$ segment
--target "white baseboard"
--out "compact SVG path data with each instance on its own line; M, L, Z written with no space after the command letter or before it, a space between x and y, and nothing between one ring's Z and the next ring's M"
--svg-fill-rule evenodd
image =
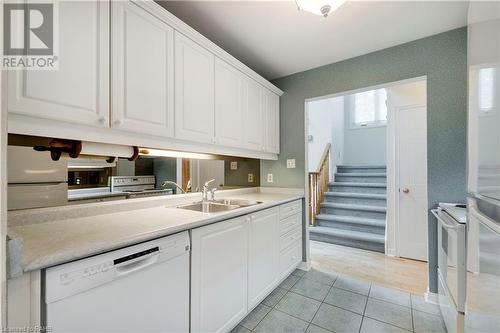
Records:
M426 302L438 305L438 294L436 293L430 292L428 289L424 296Z
M309 262L301 262L298 266L297 268L305 271L309 271L310 270L312 266L311 261L307 261Z
M395 249L387 249L385 253L386 256L393 257L397 257Z

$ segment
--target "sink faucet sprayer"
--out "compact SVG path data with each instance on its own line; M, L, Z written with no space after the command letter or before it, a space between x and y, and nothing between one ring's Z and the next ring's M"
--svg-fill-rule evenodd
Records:
M202 191L202 201L204 202L208 202L208 191L209 193L208 185L212 182L216 180L214 179L212 179L204 183ZM213 188L210 190L211 196L211 201L214 201L214 195L217 188Z
M162 183L162 187L166 187L165 186L170 184L175 186L179 189L185 194L187 193L182 187L175 182L174 181L166 180ZM188 187L190 187L190 185L188 182Z

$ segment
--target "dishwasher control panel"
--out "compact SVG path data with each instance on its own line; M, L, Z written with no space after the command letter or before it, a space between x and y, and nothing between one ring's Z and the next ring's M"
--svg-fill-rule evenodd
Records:
M45 272L46 276L46 302L50 303L73 295L83 288L91 288L108 282L119 277L134 273L151 265L171 259L184 254L188 254L190 249L189 233L186 231L180 233L117 250L77 261L48 268Z

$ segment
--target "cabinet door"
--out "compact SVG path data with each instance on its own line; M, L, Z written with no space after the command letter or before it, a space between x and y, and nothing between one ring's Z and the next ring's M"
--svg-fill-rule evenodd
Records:
M112 60L112 127L129 131L168 137L172 137L174 133L174 44L174 29L133 2L129 1L112 2Z
M175 136L180 139L205 143L213 143L215 138L213 134L214 130L214 55L210 52L187 37L177 32L175 34Z
M279 212L277 207L249 215L249 245L248 284L248 302L250 308L260 303L275 286L275 282L277 282L279 272L278 269L279 236L278 232Z
M263 104L265 119L264 123L265 133L265 138L264 151L274 153L279 153L280 126L279 125L279 96L270 91L265 90L263 94L264 96L263 100Z
M246 78L244 84L244 103L243 107L244 117L244 144L246 148L261 151L263 150L264 137L263 118L263 108L262 97L263 87L256 82L249 78Z
M16 70L8 71L8 113L24 115L33 117L101 127L109 127L109 1L59 1L59 39L58 70Z
M243 74L236 68L217 58L215 60L215 131L216 143L225 146L242 147L243 137L243 95L242 91L243 87Z
M227 332L239 322L247 314L247 247L248 225L244 216L198 228L192 231L192 256L191 279L191 332Z

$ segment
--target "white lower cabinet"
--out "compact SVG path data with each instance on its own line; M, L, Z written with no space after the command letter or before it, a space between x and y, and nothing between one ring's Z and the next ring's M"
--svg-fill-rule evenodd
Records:
M248 225L246 217L239 217L192 230L191 299L191 332L228 332L242 319L247 315L247 251Z
M279 213L278 207L273 208L252 214L247 218L249 224L248 263L248 301L250 309L261 302L274 287L274 283L278 278L278 253L277 248Z
M192 233L191 301L191 332L229 332L285 278L301 263L302 243L301 234L302 218L302 200L297 201L237 218L194 229Z

